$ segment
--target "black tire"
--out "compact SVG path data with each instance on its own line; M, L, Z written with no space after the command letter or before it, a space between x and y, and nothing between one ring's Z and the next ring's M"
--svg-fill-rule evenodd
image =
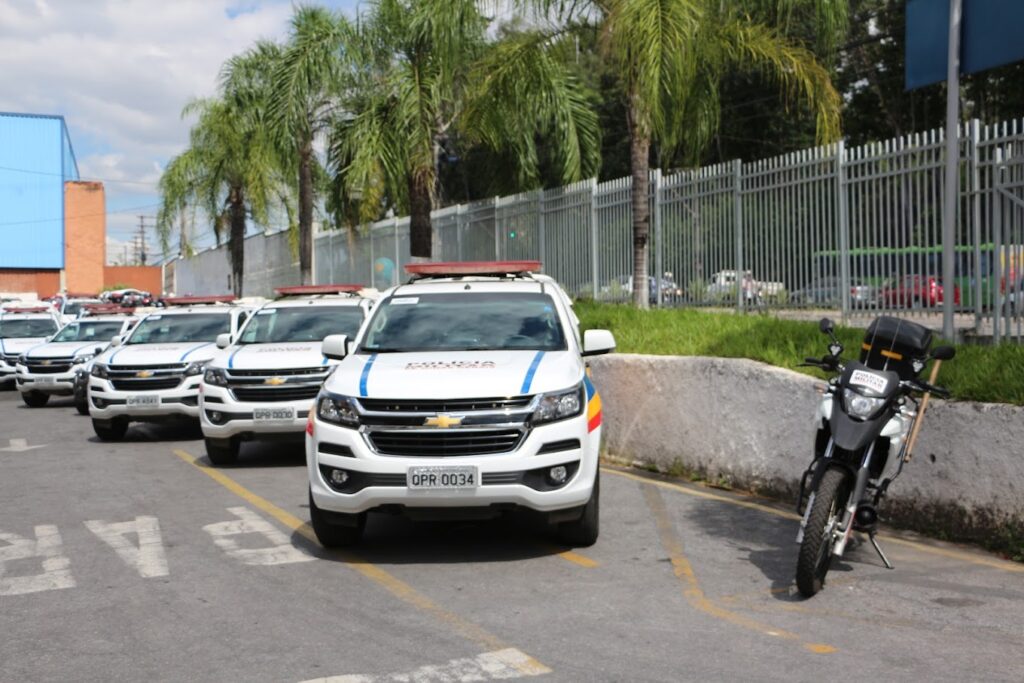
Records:
M87 397L76 392L74 398L74 404L77 411L80 415L89 415L89 410Z
M15 390L16 386L15 384L15 380L11 380L6 382L0 382L0 391L11 391Z
M600 470L595 475L594 486L590 500L586 503L579 518L575 520L560 523L557 528L557 535L560 541L568 545L576 547L590 547L598 540L599 532Z
M50 398L50 394L32 391L30 392L22 393L23 402L28 406L33 408L46 406Z
M821 590L831 563L834 544L832 528L842 516L849 495L848 474L841 469L831 468L824 473L818 485L804 532L804 536L799 553L796 574L797 589L805 597L811 597Z
M239 439L231 438L224 440L205 439L205 444L208 457L213 465L220 466L225 466L233 464L237 461L240 449Z
M348 547L356 544L360 541L365 527L366 513L348 514L332 512L328 513L321 510L316 506L310 490L309 495L309 504L311 524L318 540L324 548L339 548Z
M93 418L92 423L96 435L103 441L122 441L129 427L129 422L126 418L120 417L109 421L100 421Z

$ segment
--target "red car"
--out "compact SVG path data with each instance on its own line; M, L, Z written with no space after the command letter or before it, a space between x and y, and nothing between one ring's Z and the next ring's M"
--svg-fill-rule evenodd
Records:
M888 282L883 288L881 298L884 303L891 307L938 307L944 302L944 288L939 279L933 276L908 275L901 279ZM954 284L953 301L956 305L960 304L960 292L958 287Z

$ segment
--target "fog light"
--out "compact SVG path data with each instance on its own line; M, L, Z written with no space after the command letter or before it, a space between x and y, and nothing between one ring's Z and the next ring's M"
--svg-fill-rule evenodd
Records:
M560 485L564 483L567 479L568 475L567 469L564 465L561 465L550 468L548 476L552 483Z
M105 407L106 403L104 399L100 398L95 398L94 397L93 402L96 407L101 409Z
M222 423L224 417L222 413L218 411L211 411L209 414L210 420L215 423L218 424Z
M330 474L330 480L333 485L340 486L344 485L348 481L349 477L348 473L346 471L338 469L333 469Z

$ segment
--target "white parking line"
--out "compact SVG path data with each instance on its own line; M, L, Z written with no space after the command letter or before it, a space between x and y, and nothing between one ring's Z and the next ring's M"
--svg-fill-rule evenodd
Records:
M428 665L410 672L388 674L380 676L355 674L351 675L343 675L307 680L302 683L461 683L474 681L503 680L536 676L551 673L551 669L514 647L502 650L486 653L470 658L454 659L443 665Z
M0 595L17 595L45 591L71 588L76 585L70 571L70 560L62 554L62 540L56 525L39 525L34 528L36 539L22 537L12 533L0 532L0 540L7 546L0 546ZM42 573L25 576L5 576L7 562L28 559L37 557L42 560Z
M141 516L130 522L110 523L99 520L84 521L85 526L114 550L127 565L137 570L141 577L148 578L168 575L168 568L157 518L149 516ZM138 547L125 537L129 534L136 534L138 539Z
M275 565L311 561L317 559L303 550L292 545L288 536L259 515L247 508L239 506L227 509L240 519L206 525L202 528L213 537L214 543L230 556L250 565ZM271 547L253 548L243 548L233 537L248 534L260 534L272 543Z
M29 446L27 440L28 439L9 439L9 447L0 448L0 451L13 452L23 452L45 447L47 445L35 445Z

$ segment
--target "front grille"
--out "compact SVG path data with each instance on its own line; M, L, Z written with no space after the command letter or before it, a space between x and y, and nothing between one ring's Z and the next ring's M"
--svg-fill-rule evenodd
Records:
M469 456L502 453L515 450L524 434L520 429L478 430L455 429L450 431L420 431L410 430L369 432L368 436L372 445L377 452L386 455L436 457Z
M293 386L282 385L278 387L258 388L248 388L234 387L230 390L238 401L247 402L284 402L315 399L319 391L319 386L311 386L307 385Z
M29 372L33 374L56 374L69 372L72 366L72 358L51 358L49 359L27 359L25 364Z
M2 354L4 361L10 365L15 365L19 357L19 354Z
M120 391L151 391L171 389L176 388L181 382L180 377L171 377L169 378L135 379L121 379L111 380L114 389Z
M489 411L524 408L530 404L533 396L519 396L504 398L481 398L447 399L436 400L430 399L381 399L359 398L359 402L365 411L378 412L421 412L432 413L478 411Z
M178 362L169 364L159 364L140 366L116 365L110 365L108 368L111 373L135 373L142 370L148 370L156 372L173 371L180 371L185 369L189 364L185 362Z
M276 376L287 377L326 375L331 368L323 366L308 368L296 368L279 370L257 369L251 369L247 370L239 369L228 369L226 372L230 378L264 378Z

